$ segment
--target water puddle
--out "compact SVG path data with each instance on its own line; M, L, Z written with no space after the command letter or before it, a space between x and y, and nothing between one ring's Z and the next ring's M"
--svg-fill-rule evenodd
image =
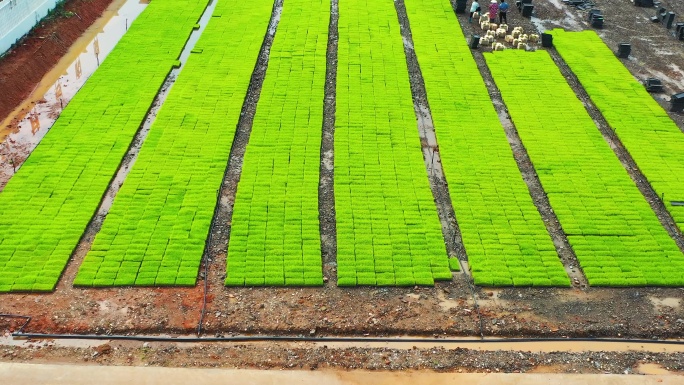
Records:
M665 368L659 364L653 363L639 363L633 372L646 375L661 375L674 374Z
M417 110L417 115L420 140L424 143L423 152L424 158L429 175L444 181L444 175L441 164L438 145L433 122L428 107L418 102L415 107Z
M193 30L180 55L179 59L181 63L180 67L173 69L169 77L175 79L184 67L190 55L196 44L212 17L217 4L217 0L212 0L207 6L199 20L199 29ZM165 100L165 96L163 100Z
M681 298L669 297L661 299L654 297L649 297L649 299L653 305L657 310L662 310L667 307L669 308L678 309L681 307Z
M486 288L483 292L478 301L480 302L480 306L484 306L492 308L498 307L501 308L506 308L508 305L508 301L500 298L502 290L494 288Z
M118 1L78 40L56 66L42 80L25 103L8 117L0 127L0 190L37 145L54 123L63 109L113 49L130 25L145 8L146 4L136 0ZM58 77L56 81L50 80Z
M443 312L449 312L453 309L458 309L462 307L463 306L459 304L459 302L453 299L449 298L447 298L444 292L440 291L437 292L437 297L439 301L438 305L439 305Z
M584 29L582 24L577 17L573 12L567 11L563 19L542 19L533 15L530 20L540 34L541 33L546 32L547 29L561 28L567 31L580 31ZM553 2L554 6L558 8L558 5Z
M271 22L269 25L268 30L268 34L271 35L275 35L280 19L281 19L283 7L282 6L282 2L276 6L275 9Z
M413 50L414 50L414 48L410 40L405 37L402 37L403 43L408 49Z

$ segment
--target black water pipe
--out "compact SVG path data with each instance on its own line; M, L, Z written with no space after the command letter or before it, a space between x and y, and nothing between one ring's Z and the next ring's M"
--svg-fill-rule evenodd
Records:
M16 338L39 339L59 339L116 341L165 342L194 343L203 342L262 342L266 341L289 342L332 342L383 343L423 343L446 344L497 343L563 342L594 342L617 343L650 344L684 345L684 340L660 340L638 339L604 338L565 338L555 337L533 338L503 338L481 339L435 338L370 337L322 337L262 335L254 336L210 337L178 337L127 335L60 334L15 332L11 335Z
M618 343L651 344L684 345L684 340L663 340L645 339L572 337L568 338L554 337L530 338L499 338L477 339L445 338L421 338L415 337L411 338L391 337L336 337L332 336L324 337L258 335L252 336L212 337L176 337L132 335L67 334L45 333L26 333L22 331L31 320L30 316L11 314L0 314L0 318L14 318L27 320L17 331L10 334L15 338L38 339L65 339L76 340L129 341L152 342L177 342L188 343L211 342L258 342L269 341L292 342L348 342L371 343L433 343L437 344L482 343L519 343L542 342L595 342Z

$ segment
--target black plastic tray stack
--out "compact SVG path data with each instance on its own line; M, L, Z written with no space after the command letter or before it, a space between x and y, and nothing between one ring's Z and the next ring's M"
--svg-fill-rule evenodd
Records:
M671 106L670 111L673 112L683 112L684 110L684 93L677 93L679 94L674 94L671 98Z
M637 6L642 7L653 7L654 5L654 1L652 0L634 0L634 4Z
M534 5L532 4L532 0L516 0L516 6L520 13L521 12L523 17L528 17L529 19L532 15L533 9L534 9Z
M602 29L603 27L604 21L604 17L601 10L595 9L593 9L588 12L588 20L590 24L593 28Z

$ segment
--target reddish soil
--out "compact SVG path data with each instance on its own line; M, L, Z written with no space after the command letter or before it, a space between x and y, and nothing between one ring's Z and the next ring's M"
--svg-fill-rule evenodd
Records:
M51 69L68 50L71 45L98 19L113 0L67 0L63 6L59 6L52 15L46 18L21 40L0 59L0 87L3 91L0 95L0 121L6 117L25 100L47 72Z

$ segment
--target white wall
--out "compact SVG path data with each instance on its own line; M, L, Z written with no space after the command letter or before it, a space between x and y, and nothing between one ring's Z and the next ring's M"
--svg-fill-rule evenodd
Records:
M0 3L0 54L5 52L19 39L27 33L52 9L56 6L58 0L2 0Z

